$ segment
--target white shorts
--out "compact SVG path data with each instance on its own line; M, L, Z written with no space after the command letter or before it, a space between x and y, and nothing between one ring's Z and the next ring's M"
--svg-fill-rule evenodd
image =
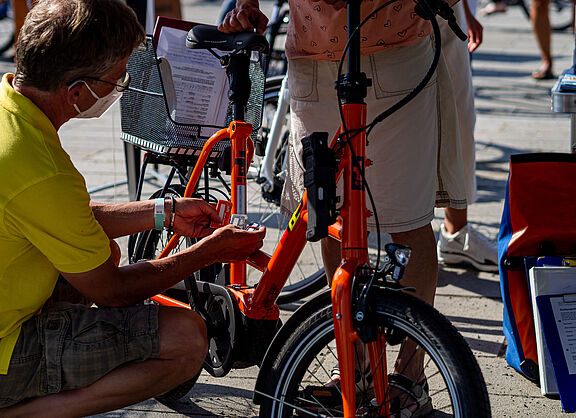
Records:
M425 89L411 102L376 126L368 137L367 156L374 163L366 171L367 181L375 201L381 231L390 233L410 231L425 226L433 219L435 205L466 208L466 202L456 110L445 64L441 58L437 71ZM326 131L331 139L336 133L340 121L334 81L337 77L338 62L298 59L289 61L289 88L291 99L291 146L282 201L282 211L286 214L293 213L304 192L301 138L315 131ZM362 57L361 68L372 81L366 100L368 107L368 122L397 102L417 85L428 69L433 57L433 43L429 37L413 45L387 49L375 54ZM374 217L370 217L367 222L370 229L375 230Z
M467 201L469 205L475 202L477 197L475 146L475 139L474 134L476 117L470 60L467 43L460 40L453 32L444 19L439 19L441 34L443 55L451 78L457 110L463 162ZM458 23L464 32L466 32L466 21L462 2L458 2L453 7Z

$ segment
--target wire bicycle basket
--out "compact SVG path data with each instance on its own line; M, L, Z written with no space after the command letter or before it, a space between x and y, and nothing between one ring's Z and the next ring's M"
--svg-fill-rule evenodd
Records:
M162 78L159 65L161 61L157 56L152 39L149 35L145 43L134 51L130 57L127 66L132 81L129 89L125 91L120 101L121 113L121 139L142 149L163 155L199 156L205 141L218 130L227 126L232 120L232 110L229 104L224 125L209 125L182 123L175 120L171 114L166 94L166 87ZM246 111L246 122L251 124L253 128L252 138L256 139L256 134L261 124L265 78L258 55L254 53L250 63L251 92ZM214 146L211 157L216 156L229 146L229 141L222 141Z

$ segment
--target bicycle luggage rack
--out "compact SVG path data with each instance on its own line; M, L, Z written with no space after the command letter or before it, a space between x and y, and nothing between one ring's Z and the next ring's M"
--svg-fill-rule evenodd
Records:
M131 76L131 84L129 89L125 91L120 101L121 111L121 139L138 147L157 154L168 156L179 156L196 157L200 155L202 147L208 138L218 130L227 126L233 118L230 105L226 117L224 126L189 124L176 122L170 115L163 82L160 73L159 62L151 37L147 36L146 43L135 50L130 57L127 66L127 70ZM252 136L255 140L257 131L261 123L265 78L259 61L251 60L250 68L251 90L246 112L246 122L252 124L253 130ZM222 141L214 146L210 157L218 157L230 145L229 141Z

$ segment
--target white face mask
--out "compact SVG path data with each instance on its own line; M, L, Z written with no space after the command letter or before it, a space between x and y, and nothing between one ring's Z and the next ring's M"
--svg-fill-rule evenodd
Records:
M71 85L70 85L69 89L73 87L77 83L81 82L85 84L87 88L95 99L97 99L95 103L91 107L81 112L76 104L73 105L78 114L75 118L98 118L101 116L122 96L123 92L119 91L115 88L107 95L103 97L99 97L89 86L84 80L78 80Z

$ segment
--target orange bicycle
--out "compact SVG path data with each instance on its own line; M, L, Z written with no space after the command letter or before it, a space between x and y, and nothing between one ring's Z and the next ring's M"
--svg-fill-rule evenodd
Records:
M207 271L192 274L185 282L186 293L183 302L163 294L153 298L159 303L197 310L206 320L210 347L203 367L214 376L223 376L235 367L261 366L253 396L262 417L317 416L372 416L399 417L418 409L418 416L489 417L490 413L488 396L480 369L469 347L450 322L432 307L412 296L399 282L410 256L410 249L401 245L387 244L381 261L378 253L375 265L370 263L367 238L366 186L364 178L366 135L366 106L356 93L343 106L343 125L330 145L326 134L316 133L303 139L307 191L271 256L259 251L244 263L213 267ZM187 150L161 155L159 146L149 147L132 133L126 133L132 120L124 116L139 101L145 100L142 92L150 87L150 77L158 77L157 68L140 78L142 84L123 97L123 138L147 149L150 161L173 167L163 186L153 197L172 194L188 196L203 195L200 178L205 173L205 189L209 188L209 172L215 178L219 169L230 169L230 190L234 223L242 227L250 220L246 200L246 174L253 152L252 125L243 121L250 94L250 56L253 51L264 51L268 47L265 38L255 33L224 34L209 26L194 26L188 35L187 47L208 49L217 44L230 81L232 122L205 141L200 152ZM276 300L308 240L314 241L329 236L342 241L342 261L332 280L331 291L323 292L302 305L284 324L280 323ZM132 239L133 261L154 257L162 247L160 258L186 244L186 239L168 232L150 231ZM340 89L355 88L365 78L359 70L359 30L349 30L349 76L342 79ZM129 72L142 71L142 54L154 54L150 43L147 51L136 51L128 65ZM338 177L344 178L344 205L337 211L335 205L335 184ZM352 29L359 27L359 1L348 3ZM261 272L260 281L251 286L246 279L247 264ZM191 381L167 394L170 400L184 395L195 382ZM410 379L402 373L413 360L422 371ZM175 137L163 149L182 148L186 143ZM439 31L435 23L436 49L439 54ZM434 23L432 8L421 2ZM151 97L163 96L161 86ZM182 180L188 184L182 192Z

